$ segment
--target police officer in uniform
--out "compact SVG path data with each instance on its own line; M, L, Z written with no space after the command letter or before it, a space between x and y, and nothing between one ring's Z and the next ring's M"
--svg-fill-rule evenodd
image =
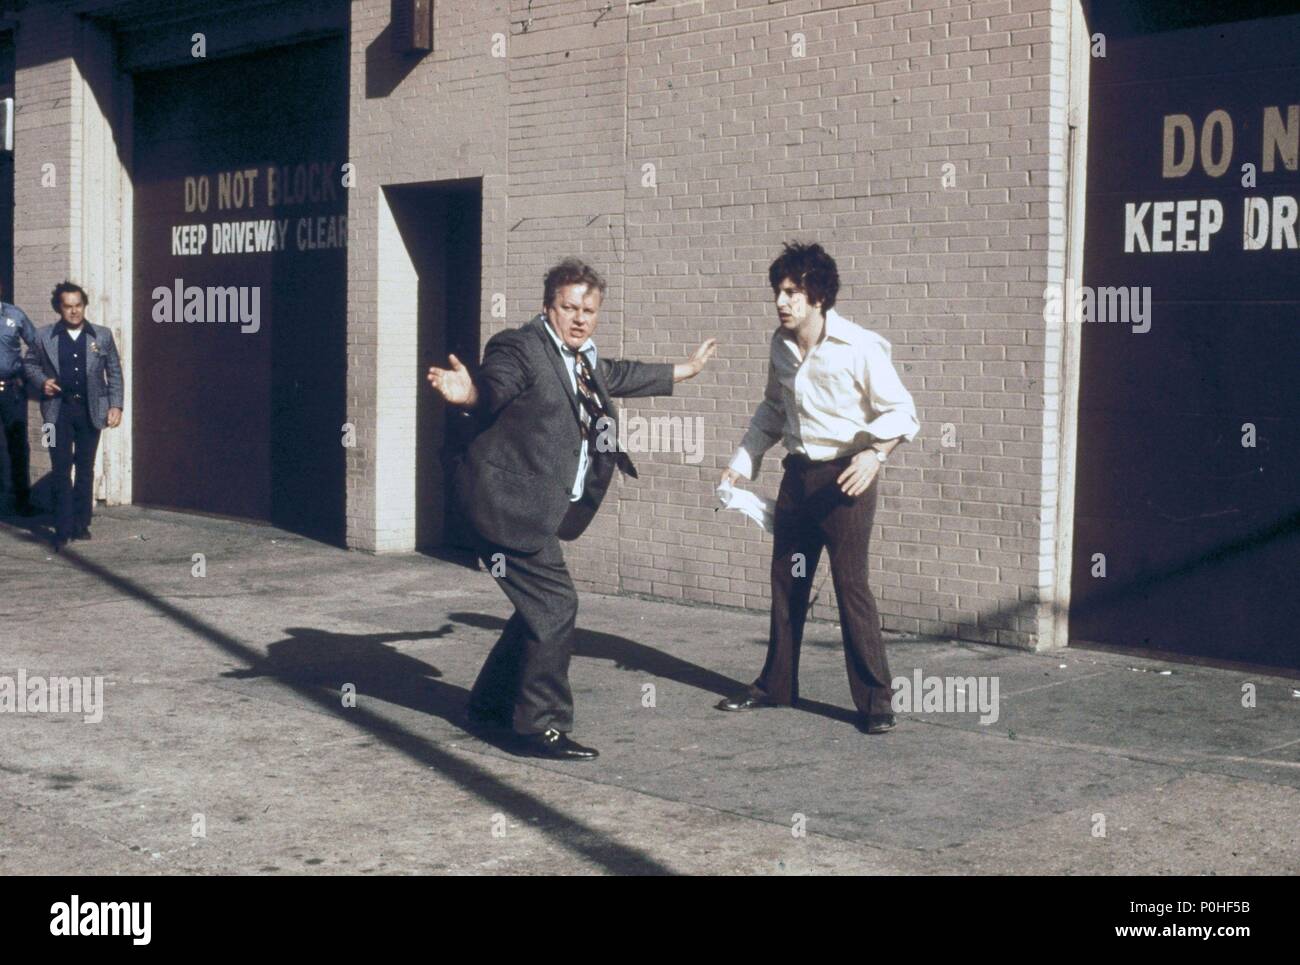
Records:
M11 496L13 508L21 516L31 516L37 513L30 503L29 455L27 409L28 401L24 388L23 343L30 349L35 344L36 330L28 315L15 305L0 300L0 430L4 437L0 445L0 511L7 511L5 492Z

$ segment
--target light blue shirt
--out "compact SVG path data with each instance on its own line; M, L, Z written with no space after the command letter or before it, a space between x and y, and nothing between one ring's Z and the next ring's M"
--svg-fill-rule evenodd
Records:
M576 354L560 338L545 315L541 315L542 324L560 351L569 375L571 386L576 396L577 392L576 373ZM570 501L578 501L584 492L585 476L589 463L588 448L585 438L580 448L580 455L576 478L570 494ZM585 354L593 372L596 366L597 354L594 343L589 337L578 350Z
M36 344L36 329L26 314L16 306L8 303L0 302L0 380L8 380L23 375L23 342L30 348Z

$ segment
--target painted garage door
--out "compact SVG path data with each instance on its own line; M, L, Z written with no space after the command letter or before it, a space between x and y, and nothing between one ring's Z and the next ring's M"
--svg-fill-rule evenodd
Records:
M1073 292L1067 284L1061 306L1081 325L1082 352L1071 630L1072 640L1300 669L1300 388L1296 387L1300 345L1300 176L1297 172L1300 119L1300 15L1194 23L1134 22L1134 4L1097 3L1089 27L1103 37L1104 55L1091 59L1084 277ZM1197 4L1159 5L1183 17Z
M347 71L344 41L335 39L266 50L255 54L136 75L134 112L134 481L135 499L142 503L264 520L322 539L339 542L344 532L344 449L341 443L346 390L346 188L343 183L346 142Z

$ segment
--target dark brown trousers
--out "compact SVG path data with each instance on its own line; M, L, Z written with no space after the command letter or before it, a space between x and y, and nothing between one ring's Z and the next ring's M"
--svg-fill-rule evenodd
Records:
M785 471L774 515L774 546L771 570L772 601L769 647L764 669L752 688L780 704L792 704L798 699L798 662L813 581L823 549L828 551L834 589L837 596L848 675L854 703L861 714L879 715L890 714L891 680L876 602L868 586L868 550L878 493L878 476L864 493L852 498L844 494L835 480L849 464L849 458L817 463L792 454L784 460Z

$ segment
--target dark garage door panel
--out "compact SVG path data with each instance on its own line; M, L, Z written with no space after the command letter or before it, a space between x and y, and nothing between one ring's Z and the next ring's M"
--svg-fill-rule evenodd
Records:
M338 188L336 200L271 207L265 194L266 168L328 162L334 169L346 159L347 61L343 38L334 38L203 64L139 74L136 78L134 161L135 189L134 487L139 502L268 520L322 539L341 541L344 523L344 451L340 443L346 393L346 248L299 251L294 243L298 218L346 215L346 189ZM248 334L231 324L158 324L152 321L154 288L173 285L178 277L188 286L243 286L260 288L261 330ZM173 255L172 226L287 217L289 248L281 253ZM217 174L237 169L258 170L257 204L218 210ZM207 212L185 211L185 177L209 177L210 200Z
M1300 103L1300 16L1136 36L1108 35L1107 57L1092 64L1084 283L1093 286L1150 286L1153 300L1151 330L1139 335L1123 324L1083 324L1071 622L1071 638L1284 667L1300 667L1300 597L1295 588L1300 565L1300 397L1294 372L1300 355L1300 251L1242 251L1241 210L1244 196L1300 195L1297 171L1261 172L1261 122L1264 106ZM1226 221L1207 252L1124 253L1124 205L1148 201L1212 198L1223 203ZM1183 179L1161 177L1163 115L1186 112L1199 125L1214 108L1228 111L1235 128L1231 169L1216 179L1197 168ZM1243 188L1241 164L1254 163L1258 186ZM1096 552L1106 554L1106 578L1091 576ZM1255 446L1242 446L1245 423L1255 426Z

